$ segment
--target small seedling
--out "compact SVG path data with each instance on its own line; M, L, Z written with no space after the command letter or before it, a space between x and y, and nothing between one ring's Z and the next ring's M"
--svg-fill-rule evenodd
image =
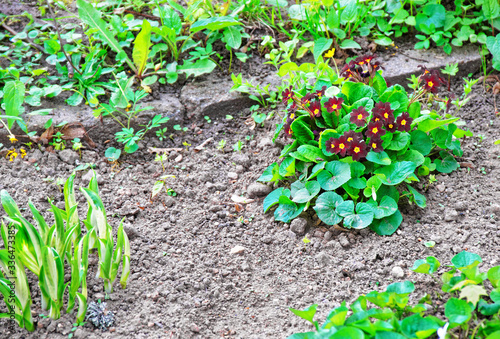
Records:
M233 150L236 152L240 152L241 154L241 151L244 146L241 140L237 140L239 141L233 145Z
M187 127L183 127L183 128L179 125L174 125L173 128L174 130L186 132L188 131L188 128Z
M304 251L306 250L307 246L307 244L311 242L307 237L307 235L305 235L303 239L302 240L303 244L304 242Z
M434 247L436 243L433 241L428 241L424 243L424 247L425 246L428 248L432 248Z
M156 155L154 160L161 163L163 171L163 172L165 171L164 160L165 162L168 158L167 154L165 153L161 153L163 154L158 154Z
M81 149L84 148L84 147L80 139L78 138L76 138L72 140L72 149L78 152L81 159Z
M189 145L190 146L192 145L190 144L186 141L185 141L181 144L186 147L186 151L190 150L189 149Z
M55 150L64 150L66 146L65 145L65 140L62 139L63 134L60 132L55 133L52 140L53 141L49 144L53 146Z
M226 120L233 120L234 119L232 115L226 115Z
M108 160L108 161L113 163L117 162L121 154L121 150L113 147L109 147L105 152L105 156Z
M444 69L441 69L442 73L448 75L448 90L450 90L450 84L451 76L455 76L458 72L459 70L458 66L458 62L456 63L447 64Z
M87 323L85 322L81 322L79 323L74 323L70 333L68 334L68 338L70 339L72 338L74 334L73 332L74 332L79 328L77 327L83 326Z
M156 134L159 140L162 141L166 139L167 128L166 127L162 129L158 129L156 132Z
M208 123L210 124L212 122L209 116L204 116L204 118L207 122Z
M224 148L226 145L226 141L223 139L221 139L218 144L217 149L222 150L220 151L224 152Z

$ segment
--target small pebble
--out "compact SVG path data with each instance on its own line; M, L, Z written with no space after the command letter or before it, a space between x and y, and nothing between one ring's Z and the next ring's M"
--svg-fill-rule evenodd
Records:
M242 254L246 249L243 247L239 245L238 245L234 247L233 247L230 252L232 254Z

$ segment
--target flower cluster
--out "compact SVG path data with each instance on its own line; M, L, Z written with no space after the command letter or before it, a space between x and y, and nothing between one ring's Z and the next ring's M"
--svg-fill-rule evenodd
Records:
M425 92L429 92L433 94L437 94L438 88L442 85L447 84L447 81L441 76L439 71L437 70L433 70L429 71L425 66L421 65L417 66L422 70L423 74L420 76L420 80L424 81L423 82L423 88Z
M367 155L367 146L361 134L353 131L349 131L344 133L341 137L337 138L331 138L327 141L326 146L326 150L331 153L339 154L341 156L352 156L352 159L358 161L363 158Z
M341 71L341 75L351 81L360 82L366 83L368 79L374 75L377 70L381 68L380 62L373 62L375 55L366 55L364 56L360 56L346 64Z
M392 133L397 130L403 132L409 132L411 128L412 119L406 111L395 119L394 112L390 107L390 103L377 102L372 111L372 117L366 128L365 133L366 141L362 134L352 131L348 131L338 138L330 138L325 146L328 152L337 154L341 156L352 156L353 160L357 161L363 158L367 155L368 150L375 152L383 152L382 142L382 138L388 131ZM366 125L369 114L364 107L359 107L351 112L349 121L358 127L362 127Z

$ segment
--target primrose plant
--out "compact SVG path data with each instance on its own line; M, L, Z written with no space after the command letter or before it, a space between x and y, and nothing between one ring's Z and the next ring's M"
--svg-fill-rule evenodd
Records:
M283 103L287 105L287 113L276 131L275 139L281 132L291 141L280 154L281 163L275 162L268 167L258 180L263 182L284 183L264 199L264 212L276 206L274 214L276 220L289 222L311 206L325 225L341 224L346 228L360 229L369 227L380 235L392 235L403 221L398 207L403 197L422 208L426 207L426 199L413 184L420 181L419 176L425 176L434 171L449 173L460 167L454 157L463 155L458 138L471 133L459 129L455 123L459 119L449 116L444 117L434 110L431 99L436 97L437 88L445 82L437 72L425 71L416 81L415 92L409 95L401 85L388 86L373 56L361 56L350 62L341 70L340 77L331 70L327 72L311 86L307 80L310 73L298 71L293 76L297 78L304 77L304 81L291 80L296 86L291 85L282 92Z

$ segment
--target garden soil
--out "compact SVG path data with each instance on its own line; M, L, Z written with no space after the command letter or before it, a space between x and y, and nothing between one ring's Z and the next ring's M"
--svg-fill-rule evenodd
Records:
M500 118L495 115L492 95L476 84L470 100L458 114L475 136L463 140L464 155L459 160L462 168L450 174L438 174L433 184L424 179L414 186L428 198L426 209L404 203L401 209L404 220L398 231L390 237L381 237L368 230L345 230L324 225L311 213L307 212L290 225L274 221L272 213L263 214L262 201L272 188L255 182L265 168L277 160L285 140L271 142L279 115L252 129L249 109L218 112L210 116L210 122L198 115L188 120L190 109L181 102L181 125L189 128L187 132L169 130L166 139L161 141L152 133L141 142L139 151L125 157L117 164L110 164L104 156L105 149L111 146L118 147L111 128L95 128L88 132L98 148L86 148L79 154L70 150L51 152L43 146L32 146L26 157L9 162L3 152L0 161L0 189L6 189L23 209L30 198L41 211L49 210L48 197L59 207L64 207L64 199L56 179L66 179L79 164L95 163L100 194L106 208L108 221L116 232L122 218L131 242L131 274L125 290L117 283L111 296L105 296L102 280L94 278L97 268L97 253L91 255L88 283L90 301L104 300L116 319L114 326L104 332L87 323L72 332L75 314L63 314L59 320L46 319L40 307L40 294L35 278L29 273L36 329L34 333L8 325L8 320L0 319L0 338L67 338L71 332L75 338L284 338L294 332L312 330L310 324L292 314L288 307L300 309L319 303L317 319L322 322L330 310L345 300L349 303L372 290L382 290L395 281L412 280L417 287L410 301L416 302L427 293L439 292L440 288L431 278L409 271L414 261L433 254L445 265L458 252L466 249L483 257L483 270L500 263L500 147L493 144L499 138ZM176 192L176 197L163 192L151 200L152 185L164 175L175 175L164 180L166 187ZM168 149L168 159L163 164L156 162L152 147ZM76 187L86 186L92 173L77 171ZM248 72L264 80L269 69L248 65ZM160 89L160 99L170 95L179 102L180 89ZM86 203L82 194L77 192L80 217L85 219ZM233 145L240 140L244 146L240 152L233 150ZM227 141L224 152L216 147L221 139ZM462 84L456 81L456 95L461 94ZM430 240L436 243L431 249L423 244ZM44 212L46 219L52 223L50 212ZM306 237L311 241L306 244L302 241Z
M402 205L404 220L399 230L391 237L381 237L368 230L342 230L321 224L314 216L306 213L290 226L273 220L273 213L263 214L262 199L272 188L255 182L263 170L278 158L283 142L271 143L278 116L253 130L245 123L250 113L246 109L232 119L220 118L192 121L188 133L177 132L162 143L152 134L141 143L140 150L116 165L108 163L103 154L107 146L119 146L112 143L103 144L113 135L91 135L99 148L83 150L81 155L70 150L53 153L35 146L25 158L10 162L3 157L0 161L0 188L8 191L22 208L31 199L43 212L49 208L47 196L59 207L64 207L63 196L55 182L57 178L66 179L79 163L95 163L101 197L107 210L108 220L115 232L122 218L131 242L131 272L128 286L122 290L118 283L107 301L101 279L95 279L97 255L92 253L89 277L89 301L106 301L108 309L115 314L116 323L105 333L86 323L73 333L76 338L283 338L297 331L312 330L311 326L291 313L288 307L301 309L318 302L318 318L321 322L331 309L345 300L351 302L372 290L383 290L391 283L408 279L415 282L417 290L410 301L415 302L426 293L440 290L431 278L409 271L414 261L433 254L445 265L458 251L467 250L482 255L484 269L500 264L500 147L493 144L498 137L500 119L495 116L492 95L476 84L471 99L458 114L475 135L463 141L464 153L460 169L450 174L436 174L437 182L430 184L425 178L416 186L427 198L427 206L424 210L412 205ZM68 338L76 314L64 314L58 321L41 317L40 296L35 280L31 277L34 317L37 329L31 334L22 329L7 326L7 320L1 320L0 338ZM166 179L166 186L178 194L170 197L164 192L151 200L152 186L162 175L176 175ZM149 147L170 148L164 169L149 151ZM79 170L76 181L76 187L87 185L91 174ZM86 205L83 195L78 192L79 212L85 219ZM240 152L233 151L232 147L239 139L244 146ZM216 147L221 139L226 140L225 153ZM194 148L208 140L202 150L195 152ZM436 242L432 249L423 245L428 241ZM246 201L235 203L235 197L245 197ZM312 241L304 245L304 236Z

